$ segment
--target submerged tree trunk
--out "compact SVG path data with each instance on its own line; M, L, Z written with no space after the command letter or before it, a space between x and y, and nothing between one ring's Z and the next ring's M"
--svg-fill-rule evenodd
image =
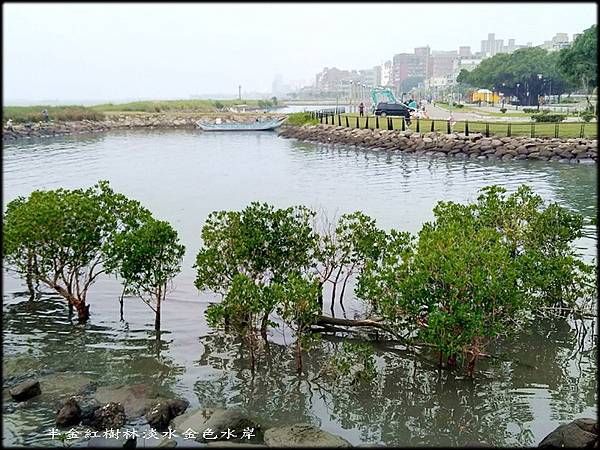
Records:
M296 338L296 356L295 354L296 360L296 368L299 375L302 371L302 361L301 348L300 339L298 335Z
M64 298L67 300L69 308L69 317L71 317L73 312L73 308L77 309L79 323L84 323L88 321L89 317L89 305L86 304L85 299L86 292L84 291L82 294L82 298L77 298L66 289L58 284L54 282L47 280L40 280L52 288Z
M86 323L89 319L89 311L90 305L86 305L84 301L79 301L78 303L74 305L77 311L78 315L78 322L81 323Z
M267 337L268 318L269 314L267 311L263 316L261 323L261 330L260 328L261 335L266 344L268 340Z
M28 260L27 271L26 280L28 289L30 294L30 298L29 299L30 301L34 300L35 296L35 294L33 282L33 260L31 256L29 256Z
M160 333L161 323L161 298L160 293L157 299L157 305L155 315L155 330Z

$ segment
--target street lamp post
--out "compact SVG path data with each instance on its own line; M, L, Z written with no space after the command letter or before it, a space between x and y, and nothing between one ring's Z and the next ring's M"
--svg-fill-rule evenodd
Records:
M519 89L520 83L516 83L516 90L517 102L516 109L518 110L519 105L520 101L519 96Z
M537 102L537 108L538 112L540 108L540 99L542 90L541 87L542 82L541 81L543 77L543 75L541 74L537 74L539 82L540 80L540 85L538 97Z

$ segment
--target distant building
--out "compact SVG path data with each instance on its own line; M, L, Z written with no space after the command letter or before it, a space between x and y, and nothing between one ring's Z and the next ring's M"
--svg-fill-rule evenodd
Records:
M471 49L471 47L469 46L460 46L458 52L458 56L462 58L468 58L472 56Z
M551 51L557 51L570 46L569 38L567 33L557 33L552 39L548 41L544 41L544 44L540 45L540 47L546 50Z
M459 55L458 51L433 51L431 58L431 77L435 78L442 77L446 77L454 72L458 63Z
M481 51L477 54L475 56L482 58L490 57L500 53L511 53L518 49L527 47L531 47L531 42L526 45L517 45L514 38L508 39L508 44L504 45L504 39L496 39L494 33L488 33L488 40L481 40Z

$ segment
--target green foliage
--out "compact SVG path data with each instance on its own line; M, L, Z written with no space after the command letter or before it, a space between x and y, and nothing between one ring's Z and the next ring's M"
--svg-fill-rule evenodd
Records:
M258 107L262 109L271 109L274 105L271 101L267 100L258 100Z
M140 227L118 234L111 249L110 261L125 284L125 292L138 296L155 311L157 320L156 327L160 330L160 307L166 296L167 284L181 271L181 264L185 251L185 247L179 243L178 235L168 222L148 218Z
M500 109L500 112L504 114L505 112L506 114L507 109L503 107L503 108Z
M110 103L91 106L90 109L101 112L145 112L149 113L160 112L212 112L216 109L223 109L228 107L232 107L240 103L239 99L225 100L197 99L192 99L188 100L174 100L142 101L114 104ZM257 100L243 100L247 105L252 107L257 105Z
M333 232L324 232L319 241L318 251L316 256L320 264L318 271L323 281L327 281L333 284L332 297L332 304L335 300L337 284L342 282L342 289L340 293L340 303L342 302L345 288L350 276L361 272L368 260L377 258L383 250L385 239L385 233L377 228L375 220L358 211L357 212L345 214L340 217Z
M370 383L377 375L377 371L374 358L369 344L363 343L353 343L346 341L342 345L342 350L332 358L331 364L333 373L335 377L347 382L350 385L356 386L362 383Z
M535 108L522 108L522 111L527 114L534 114L538 113L538 110Z
M597 84L597 28L595 24L583 32L569 47L561 50L558 55L557 65L560 71L568 80L584 89L585 92L589 94Z
M297 126L301 126L306 124L311 125L315 125L320 122L316 119L311 118L311 114L308 112L299 112L297 113L293 113L289 114L286 123L289 125Z
M584 122L590 122L595 116L596 115L592 112L588 110L580 112L580 116Z
M515 50L512 54L502 53L483 60L476 68L471 71L462 70L456 81L469 84L474 87L499 90L508 96L517 96L522 104L527 104L531 99L536 105L539 94L549 94L551 85L552 93L556 95L571 90L572 86L558 69L558 55L538 47L533 47ZM528 91L531 97L525 96ZM541 73L542 79L538 78Z
M440 201L434 210L435 221L424 224L414 244L410 236L392 231L388 236L388 246L379 260L370 262L359 279L357 294L374 303L390 324L411 334L432 345L447 357L460 353L471 354L470 369L486 343L495 338L518 330L533 313L548 307L574 307L576 299L588 297L593 294L593 268L580 261L572 247L573 240L581 236L582 218L555 204L544 207L543 200L524 185L508 197L504 188L493 186L483 189L477 203L465 205Z
M105 116L102 112L87 107L74 105L70 106L47 106L7 106L3 107L3 121L5 124L8 119L12 119L14 123L32 123L43 121L42 112L45 108L48 112L50 120L55 121L78 121L82 120L99 121L104 120Z
M304 207L292 207L284 209L276 209L271 205L254 202L241 211L218 211L210 214L202 230L203 245L196 258L197 277L195 282L197 289L208 289L223 294L222 303L209 306L206 314L208 322L213 326L232 327L235 332L246 338L254 366L256 342L255 333L258 328L265 338L268 324L274 325L269 319L270 314L277 308L280 315L295 331L299 357L301 339L320 311L317 300L319 285L309 271L313 261L317 236L310 225L315 213Z
M87 320L86 296L89 288L99 274L111 270L110 259L117 235L139 227L151 214L137 202L111 190L107 181L101 181L91 188L70 190L34 191L28 198L20 197L8 203L4 216L4 230L3 249L4 259L8 266L24 277L29 277L50 287L76 307L81 321Z
M534 114L530 117L536 122L550 122L554 123L563 121L567 116L563 114L554 113L550 113L548 110L544 110Z

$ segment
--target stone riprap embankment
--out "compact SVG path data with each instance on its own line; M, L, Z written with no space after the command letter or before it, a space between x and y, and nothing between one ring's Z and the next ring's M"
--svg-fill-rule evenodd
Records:
M567 139L555 138L507 137L485 137L479 133L471 133L467 136L461 133L444 134L436 132L418 133L410 131L371 129L358 129L329 125L305 125L282 127L279 136L314 142L353 145L366 148L391 150L420 155L488 159L516 160L529 159L564 162L595 164L597 157L597 140L571 138Z
M189 114L185 115L169 114L152 114L112 115L101 121L83 120L79 121L38 123L13 125L13 131L3 129L3 141L10 141L25 138L36 138L80 134L93 133L112 130L142 128L151 129L196 128L196 122L200 120L213 123L216 117L221 118L223 122L251 122L259 118L263 119L271 116L263 114L215 114Z

